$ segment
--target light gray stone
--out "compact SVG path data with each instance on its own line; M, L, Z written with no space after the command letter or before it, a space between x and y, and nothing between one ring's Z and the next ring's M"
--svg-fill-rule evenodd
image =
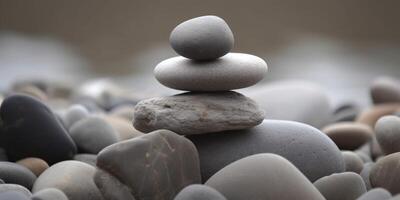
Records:
M189 135L198 134L228 130L233 130L250 128L261 123L264 118L264 113L254 101L238 93L231 91L226 92L212 93L185 93L175 96L155 98L142 101L135 106L135 112L133 124L136 129L143 132L148 132L160 129L167 129L183 135Z
M360 171L360 175L363 179L365 183L367 190L370 190L372 187L370 181L370 172L372 168L375 163L371 162L369 163L365 163L361 172Z
M19 193L28 198L30 198L31 194L31 192L25 187L18 184L0 184L0 193L8 192L13 191Z
M233 162L240 159L254 154L263 153L274 153L282 156L294 164L305 176L309 178L312 182L322 177L335 173L344 172L345 168L344 161L340 151L330 138L323 133L311 126L297 122L273 120L264 120L262 124L250 129L242 130L221 132L208 134L192 135L188 137L197 147L200 157L201 171L203 180L207 180L211 176L224 167Z
M70 129L70 135L77 145L78 149L81 153L89 153L96 154L104 148L114 143L118 142L118 138L116 132L110 124L106 121L100 117L95 116L91 116L83 119L75 123Z
M46 188L48 189L44 189L32 195L31 200L68 200L68 198L61 190L54 188Z
M173 199L176 200L226 200L226 198L220 193L213 188L209 187L205 185L198 184L194 184L186 187L178 193L178 195Z
M327 200L353 200L357 198L366 193L366 188L363 179L357 174L353 172L345 172L343 173L335 174L328 176L322 178L313 183L317 189L318 189Z
M395 153L400 151L400 117L391 115L393 116L385 116L380 118L377 122L375 126L376 139L383 152L387 154Z
M249 91L245 93L248 97L256 101L267 114L267 119L287 120L305 123L313 126L317 128L321 128L329 124L332 120L333 110L331 107L331 103L327 93L320 86L313 83L302 81L281 81L268 84L264 86L256 87L248 89Z
M356 199L359 200L386 200L391 198L393 196L388 191L382 188L375 188L371 190L364 194L358 198Z
M399 194L400 192L400 173L399 169L400 157L400 152L390 154L384 157L379 159L372 167L370 173L370 181L371 185L373 188L377 187L381 187L386 189L394 195Z
M173 29L170 36L170 43L173 49L179 54L187 58L197 60L212 60L220 57L228 53L232 48L234 44L234 37L232 32L227 23L222 18L215 16L209 15L194 18L183 22Z
M278 199L282 200L303 199L316 200L324 198L312 184L296 167L283 157L275 154L256 154L239 160L232 163L222 169L212 176L205 184L215 189L223 194L228 200L259 199Z
M83 106L78 104L76 104L69 107L62 116L62 120L66 128L69 129L72 125L78 121L83 119L89 116L89 112L86 107Z
M32 190L34 194L35 193L48 188L56 188L62 191L67 196L69 200L102 200L103 198L100 192L93 181L93 177L95 173L96 168L85 163L77 161L73 161L64 161L53 165L41 174L36 181Z
M360 173L363 168L363 164L364 164L363 160L355 153L351 151L342 151L342 155L344 159L345 163L345 167L347 172L351 172Z
M252 55L240 53L230 53L214 61L195 61L182 57L174 57L163 61L156 66L154 70L155 77L160 83L167 87L174 89L190 91L223 91L249 87L255 84L264 78L268 70L266 62L260 58Z
M103 196L105 200L135 200L130 188L122 183L115 177L107 172L104 171L100 169L97 169L95 174L94 177L94 181L96 185L99 189Z

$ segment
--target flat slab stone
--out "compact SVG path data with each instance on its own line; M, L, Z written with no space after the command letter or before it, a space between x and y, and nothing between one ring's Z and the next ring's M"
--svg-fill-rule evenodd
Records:
M138 130L144 132L148 132L160 129L167 129L182 135L189 135L230 130L245 129L253 127L261 123L264 118L264 111L260 109L255 102L239 93L231 91L226 92L210 93L185 93L174 96L149 99L139 102L135 107L135 112L133 122L134 127Z
M156 66L154 70L154 75L159 82L165 86L173 89L189 91L224 91L248 87L255 84L264 78L268 70L266 62L260 58L252 55L240 53L230 53L216 60L210 61L195 61L182 57L174 57L163 61Z

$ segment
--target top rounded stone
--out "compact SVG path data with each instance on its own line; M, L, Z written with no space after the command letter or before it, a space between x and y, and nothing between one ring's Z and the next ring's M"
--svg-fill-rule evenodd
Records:
M203 16L191 19L181 23L171 32L170 39L170 43L173 49L180 55L190 59L199 60L213 60L225 55L231 50L234 44L234 37L232 32L227 23L221 17L211 16Z

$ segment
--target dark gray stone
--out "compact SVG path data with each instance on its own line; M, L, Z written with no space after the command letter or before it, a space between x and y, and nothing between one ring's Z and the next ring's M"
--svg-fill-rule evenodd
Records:
M89 153L96 154L106 147L119 141L116 132L110 124L101 117L94 116L90 116L83 119L75 123L70 129L70 135L75 142L78 148L81 153Z
M165 129L170 130L182 135L189 135L230 130L239 130L253 127L261 123L264 118L264 111L260 109L255 102L239 93L231 91L226 92L212 93L185 93L175 96L155 98L142 101L135 106L135 111L133 124L136 129L143 132L148 132L160 129Z
M7 162L1 161L0 164L0 179L2 179L5 183L9 183L21 185L29 189L31 189L36 179L36 176L27 168L17 164L11 162Z
M251 129L234 131L229 131L209 134L193 135L188 137L196 146L199 152L202 176L203 180L207 180L211 176L219 170L231 163L242 158L259 153L274 153L282 156L290 161L307 177L312 181L314 181L324 176L334 173L343 172L345 169L344 161L340 151L330 138L318 130L308 125L296 122L275 120L265 120L262 124Z
M53 165L40 175L34 185L32 191L36 193L44 189L51 188L56 188L62 191L67 196L69 200L102 200L103 198L100 192L93 181L93 177L95 173L96 168L85 163L77 161L70 161L57 162L57 164Z
M278 199L282 200L303 199L311 199L315 200L324 198L312 184L296 167L283 157L275 154L257 154L241 159L230 164L219 171L210 178L205 184L215 189L223 194L228 200L259 199Z
M64 160L71 159L76 152L76 146L66 131L50 109L45 105L32 97L21 95L13 95L6 98L3 102L0 109L0 116L3 122L3 127L5 130L2 137L5 141L4 146L8 156L11 161L19 160L28 157L36 157L41 158L50 164L52 164Z
M400 102L400 81L397 80L393 78L387 77L380 77L376 79L375 79L371 85L370 88L371 95L372 99L375 104L385 103Z
M173 199L177 193L187 185L201 183L198 154L194 145L186 138L170 131L166 130L159 130L151 133L128 140L117 143L106 148L99 153L97 159L97 167L116 177L120 182L128 186L131 190L132 195L137 199L161 200L164 199Z
M400 151L400 117L396 116L384 116L379 119L376 124L375 127L376 138L379 145L384 153L389 154L393 153L398 152Z
M260 58L252 55L240 53L230 53L214 61L195 61L182 57L174 57L163 61L156 66L154 70L154 75L159 82L165 86L173 89L191 91L224 91L248 87L255 84L264 78L268 70L266 62Z
M313 183L317 189L318 189L327 200L353 200L357 198L366 193L366 188L363 179L357 174L353 172L345 172L343 173L335 174L328 176L322 178Z
M170 36L170 43L173 49L179 54L190 59L199 60L212 60L220 57L228 53L232 48L234 44L234 37L232 32L227 23L220 17L208 15L210 16L203 16L191 19L183 22L176 27L175 27Z
M48 188L39 191L32 195L31 200L69 200L67 196L60 190L55 188Z
M364 194L358 198L356 199L359 200L386 200L391 198L393 196L388 191L382 188L375 188L371 190Z
M213 188L209 187L205 185L195 184L186 187L178 193L178 195L173 199L176 200L226 200L226 199L223 195Z

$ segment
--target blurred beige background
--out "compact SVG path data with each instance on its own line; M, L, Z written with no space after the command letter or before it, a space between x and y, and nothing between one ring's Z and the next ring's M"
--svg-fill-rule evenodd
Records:
M148 84L158 85L151 77L151 71L158 62L175 54L168 44L169 33L179 23L187 19L208 14L218 15L226 20L235 34L235 44L234 51L254 54L265 59L269 65L270 72L266 81L280 79L305 79L317 82L339 96L366 94L367 85L377 75L389 75L400 78L400 28L399 24L400 14L400 1L392 0L379 1L375 0L304 0L300 1L292 0L227 1L207 0L198 1L182 0L161 0L147 1L143 0L85 1L37 0L33 1L19 0L0 0L0 79L9 80L28 72L34 73L44 65L49 65L45 70L55 71L54 76L64 76L79 77L83 80L87 77L98 77L111 76L129 85L131 80L139 75L150 78ZM10 68L21 69L10 76ZM52 55L59 47L64 50ZM34 47L27 51L26 45ZM34 59L25 59L31 55ZM57 58L50 59L51 55Z

